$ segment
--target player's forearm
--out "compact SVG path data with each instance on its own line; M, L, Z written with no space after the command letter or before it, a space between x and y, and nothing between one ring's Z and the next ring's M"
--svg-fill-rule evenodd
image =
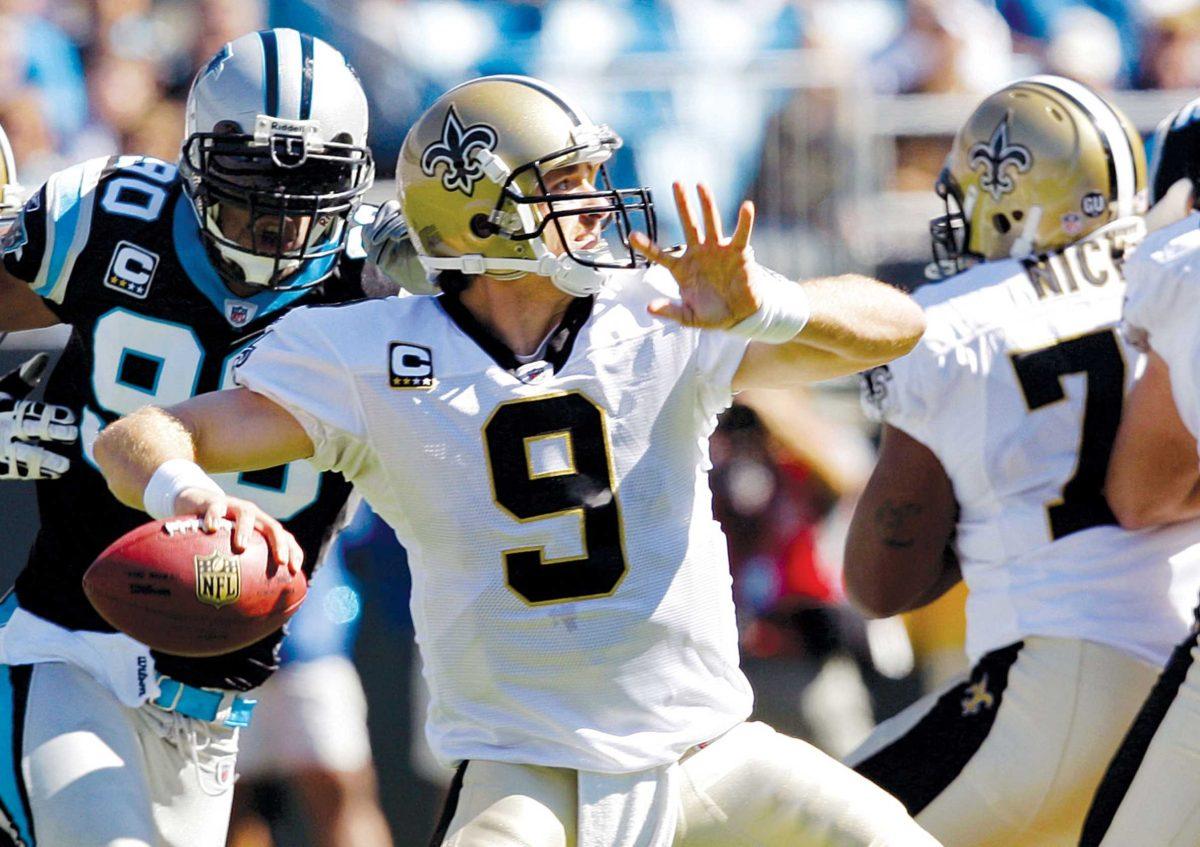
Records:
M1125 401L1121 421L1110 458L1105 488L1106 499L1122 526L1128 529L1139 529L1160 524L1176 522L1200 516L1200 469L1198 465L1196 440L1181 419L1174 398L1167 363L1151 350L1143 373Z
M921 338L925 328L925 319L921 308L907 295L892 286L870 278L852 274L829 278L819 278L801 283L809 299L812 317L793 343L821 350L858 365L861 370L888 362L909 352Z
M180 420L165 410L151 406L142 409L107 426L99 435L94 446L95 458L114 496L123 503L133 508L143 509L143 493L153 473L162 463L172 459L196 460L192 434Z
M748 346L733 382L736 391L751 388L776 388L822 381L864 371L904 355L916 345L924 331L925 321L923 311L911 298L893 287L872 279L856 275L816 279L800 283L808 297L810 317L803 330L787 343L772 344L755 341Z
M42 328L57 325L61 321L30 288L25 282L12 276L0 264L0 331L7 332Z
M1195 449L1189 455L1182 451L1169 455L1161 444L1127 444L1114 451L1110 464L1105 490L1106 498L1115 516L1124 528L1133 530L1191 519L1200 516L1200 473L1197 469Z

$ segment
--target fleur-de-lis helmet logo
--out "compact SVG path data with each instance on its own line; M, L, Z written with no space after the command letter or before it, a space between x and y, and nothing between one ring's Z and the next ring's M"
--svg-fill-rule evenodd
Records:
M483 150L491 151L497 146L497 135L493 127L480 123L464 128L455 108L451 106L445 116L440 139L427 146L421 156L421 169L426 176L434 177L439 165L443 166L442 183L448 192L458 190L472 197L474 185L484 176L483 167L475 155L476 151Z
M1008 142L1009 120L1007 114L996 127L987 142L978 142L971 147L968 153L969 164L974 169L983 168L979 185L997 201L1005 194L1013 191L1016 187L1015 174L1028 172L1034 161L1028 147Z

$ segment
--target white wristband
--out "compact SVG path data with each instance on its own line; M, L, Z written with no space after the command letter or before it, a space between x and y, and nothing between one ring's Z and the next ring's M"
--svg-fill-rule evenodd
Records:
M144 509L154 519L165 519L175 516L175 502L182 491L189 488L202 488L218 493L222 492L220 486L197 465L189 460L181 459L171 459L159 465L147 484L143 494Z
M809 299L802 286L769 269L755 264L756 272L752 280L753 287L760 300L760 307L752 314L727 330L731 333L769 344L781 344L789 341L801 332L812 314Z

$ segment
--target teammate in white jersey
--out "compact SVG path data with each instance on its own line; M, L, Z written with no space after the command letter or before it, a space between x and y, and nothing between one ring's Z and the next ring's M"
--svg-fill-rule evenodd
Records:
M1128 289L1123 328L1131 341L1147 352L1148 363L1126 402L1111 459L1106 490L1114 512L1124 526L1135 528L1191 520L1200 515L1200 466L1197 459L1197 436L1200 432L1200 303L1196 279L1200 266L1200 214L1192 210L1183 219L1149 234L1125 267ZM1089 812L1080 843L1083 847L1200 844L1200 769L1196 765L1200 732L1200 664L1196 664L1198 627L1194 626L1190 635L1179 644L1108 769ZM1177 202L1173 195L1188 193L1190 179L1199 177L1200 103L1198 99L1166 118L1156 134L1151 182L1157 209Z
M1012 83L984 100L959 130L937 186L948 213L933 222L936 270L951 275L916 291L929 323L926 334L913 353L866 376L865 406L885 424L879 464L857 508L847 543L845 574L848 593L868 612L881 617L922 606L964 578L969 589L966 626L970 676L932 694L881 726L849 760L857 769L897 796L924 827L946 845L1074 845L1095 786L1173 645L1184 634L1196 583L1198 524L1132 534L1118 527L1101 490L1124 395L1137 365L1116 331L1125 290L1119 260L1143 232L1145 165L1139 135L1117 109L1078 82L1042 75Z
M850 373L906 353L924 329L919 311L905 294L856 275L794 284L756 265L748 246L754 209L745 203L732 238L723 238L712 196L700 188L705 233L701 236L681 187L675 193L687 242L682 254L665 253L630 228L639 219L654 233L649 192L609 188L603 165L621 141L547 85L524 77L488 77L462 84L441 97L408 133L397 168L402 213L426 267L441 274L443 294L300 312L277 324L238 368L241 389L130 419L97 444L97 455L119 497L161 511L266 521L253 507L223 495L191 461L213 470L300 457L347 475L410 551L413 618L432 697L427 731L434 752L460 769L435 842L456 847L664 847L668 845L934 844L887 794L802 742L748 722L752 692L740 670L725 541L712 515L707 453L716 416L742 387L786 385ZM662 265L646 269L631 246ZM236 419L239 438L224 437Z

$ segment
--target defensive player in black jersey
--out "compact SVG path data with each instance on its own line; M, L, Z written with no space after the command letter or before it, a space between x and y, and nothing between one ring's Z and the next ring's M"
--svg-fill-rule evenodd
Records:
M281 632L228 656L192 659L152 652L111 628L95 613L81 590L81 575L102 548L146 518L113 499L91 459L91 444L104 425L148 403L166 405L228 385L232 364L267 324L291 307L361 298L364 264L353 219L374 172L366 142L367 106L355 74L338 51L313 37L282 29L250 34L225 45L194 80L187 104L187 136L178 165L134 155L92 160L55 174L31 196L3 242L6 251L0 277L0 331L69 323L73 336L46 388L46 401L76 410L80 438L61 451L70 464L59 480L38 483L41 527L29 560L0 611L0 720L16 723L0 727L0 844L46 847L129 846L218 847L225 842L238 730L249 722L254 701L241 696L273 673ZM309 572L344 509L350 488L341 478L300 463L229 478L223 483L283 521L298 539Z

